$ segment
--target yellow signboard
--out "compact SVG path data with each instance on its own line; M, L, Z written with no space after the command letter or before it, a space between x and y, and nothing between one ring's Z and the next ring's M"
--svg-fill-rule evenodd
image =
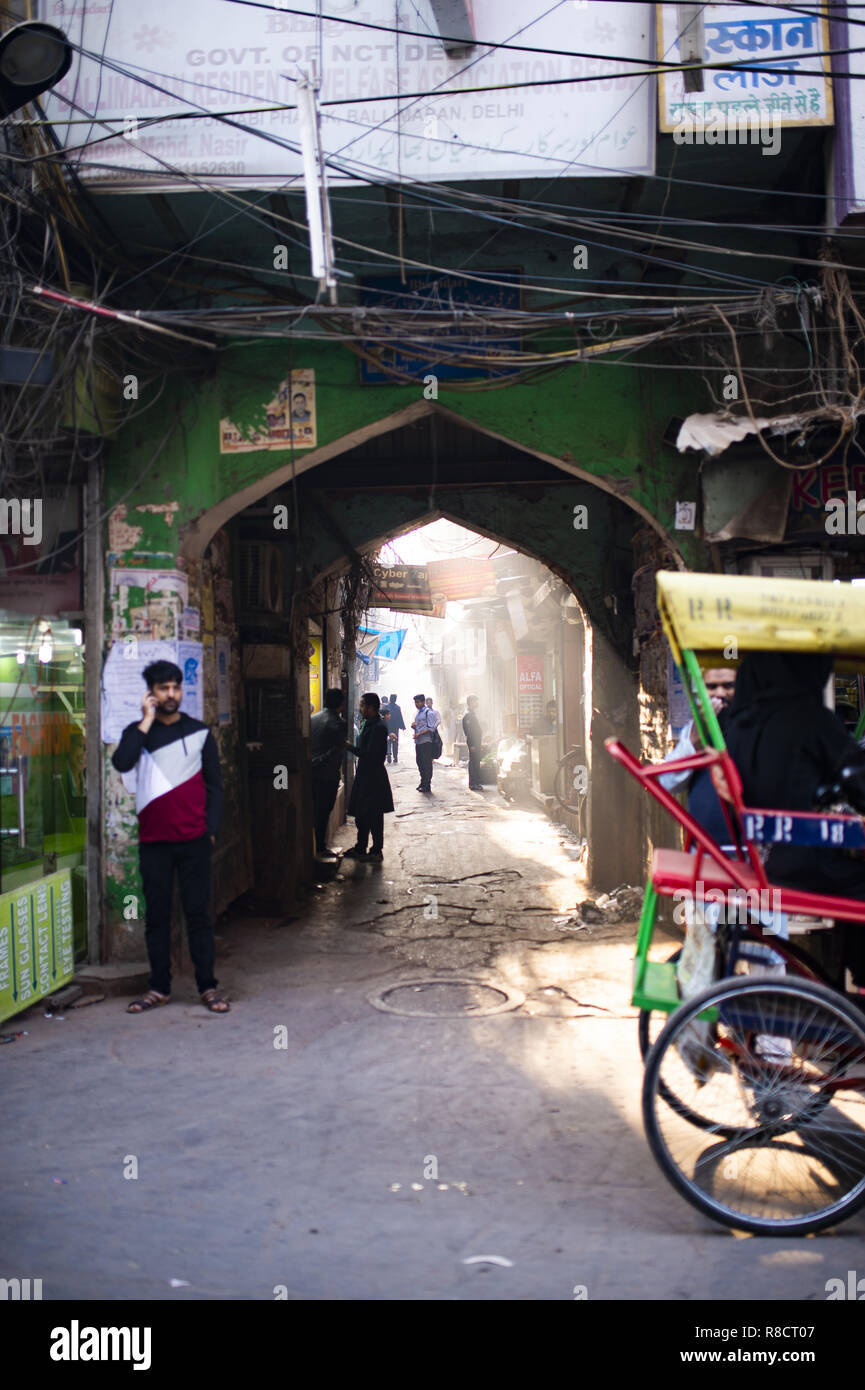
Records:
M311 637L309 641L309 679L310 701L313 707L312 712L319 712L322 708L322 637Z

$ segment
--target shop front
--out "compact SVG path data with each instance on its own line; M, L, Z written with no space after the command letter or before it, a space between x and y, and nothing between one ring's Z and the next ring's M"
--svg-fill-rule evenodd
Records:
M86 909L85 648L80 596L81 577L76 544L56 554L64 530L77 534L77 502L74 517L70 500L45 505L46 524L37 554L8 535L2 541L3 572L0 576L0 1022L67 983L86 948Z

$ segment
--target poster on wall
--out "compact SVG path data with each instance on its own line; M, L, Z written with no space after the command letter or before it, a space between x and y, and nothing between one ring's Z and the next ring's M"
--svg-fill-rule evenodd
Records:
M141 673L147 665L156 660L177 661L176 642L140 640L131 636L123 641L115 641L109 651L104 664L102 676L102 703L101 724L103 742L118 743L125 726L142 718L142 700L148 689Z
M314 369L299 369L281 382L273 399L263 407L265 419L260 428L249 426L242 430L226 418L220 421L220 453L229 454L259 450L281 450L293 448L315 448L317 443L315 388Z
M202 643L195 641L182 641L177 644L177 663L183 675L183 711L193 718L203 721L204 717L203 668L203 652Z
M183 624L183 612L188 602L188 576L178 570L147 568L129 568L115 567L110 573L112 623L111 630L115 638L131 634L144 640L173 642L181 636Z
M518 727L523 730L531 729L541 717L543 712L544 692L543 653L518 651L516 658L517 692L517 717Z
M108 653L102 672L102 740L107 743L118 742L126 725L142 719L142 701L147 689L142 673L146 666L155 660L168 660L179 666L184 677L182 710L194 718L203 720L203 659L202 644L193 642L147 641L130 635L119 641L115 641Z
M217 684L217 695L218 723L227 724L231 722L232 715L230 673L230 661L231 651L229 639L219 635L215 641Z
M190 607L183 608L183 627L184 635L187 639L192 638L197 638L201 630L201 617L200 610Z

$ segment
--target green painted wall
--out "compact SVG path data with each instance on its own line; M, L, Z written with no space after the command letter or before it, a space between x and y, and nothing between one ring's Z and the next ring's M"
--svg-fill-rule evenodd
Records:
M438 406L517 445L574 464L646 509L667 530L672 530L675 500L696 496L696 463L659 442L671 417L698 407L696 387L671 371L638 371L632 366L574 364L538 382L481 391L440 382ZM125 497L125 521L142 529L134 548L149 552L167 547L177 554L184 527L239 490L289 463L289 451L260 451L230 455L219 454L219 420L225 416L240 428L263 424L263 407L289 370L286 348L266 343L225 354L210 381L176 380L153 411L131 422L111 446L105 482L108 505ZM359 386L357 359L350 351L307 341L294 346L293 367L315 369L319 448L423 401L423 385ZM688 564L704 568L703 548L686 532L674 536ZM135 511L137 505L179 503L168 526L164 515ZM182 422L154 465L147 467L174 416ZM308 457L308 451L297 451L298 461Z

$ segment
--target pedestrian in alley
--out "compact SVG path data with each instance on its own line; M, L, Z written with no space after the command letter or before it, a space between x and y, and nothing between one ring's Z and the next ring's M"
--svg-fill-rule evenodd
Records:
M432 696L425 698L425 703L434 719L434 725L437 729L441 722L441 715L439 711L434 708L434 701Z
M672 791L687 782L687 808L696 821L722 846L730 840L730 832L719 797L712 781L710 768L706 767L697 770L662 775L658 780L666 790ZM703 679L713 708L724 730L728 711L735 694L737 674L735 668L708 668L703 673ZM681 730L678 743L664 761L689 757L701 748L692 719Z
M356 745L348 745L349 750L359 758L347 812L356 819L357 843L345 852L344 857L369 862L383 862L383 848L384 814L394 811L393 798L385 766L387 739L386 726L380 715L380 700L377 694L369 693L362 696L360 701L361 727ZM371 835L372 844L368 853L366 848Z
M207 725L180 711L182 696L182 673L174 663L162 660L149 664L142 673L148 689L142 700L142 720L128 724L112 757L114 768L123 775L134 771L139 838L139 862L146 907L145 937L151 971L150 988L128 1006L127 1013L141 1013L169 1002L171 986L170 935L173 880L177 871L196 983L203 1004L215 1014L230 1011L226 995L217 992L214 934L210 917L211 859L222 808L222 783L217 744Z
M347 741L347 724L341 713L344 702L343 691L337 687L326 690L323 709L311 718L311 758L315 839L316 854L323 858L333 859L338 856L326 846L327 827L338 791L344 751Z
M386 702L389 712L389 738L387 756L387 763L398 764L399 734L406 729L405 723L401 709L397 702L398 698L396 693L392 693Z
M482 737L482 729L477 713L477 708L479 703L478 696L467 696L466 707L466 712L462 720L462 726L468 749L468 785L470 790L477 791L484 791L481 781L480 764Z
M549 700L546 705L544 715L539 717L532 727L530 731L533 736L544 736L556 733L558 725L558 707L555 700Z
M438 723L437 712L431 709L423 693L413 697L417 713L411 727L414 733L416 749L416 758L421 780L416 790L426 793L431 793L431 784L433 769L433 736Z

